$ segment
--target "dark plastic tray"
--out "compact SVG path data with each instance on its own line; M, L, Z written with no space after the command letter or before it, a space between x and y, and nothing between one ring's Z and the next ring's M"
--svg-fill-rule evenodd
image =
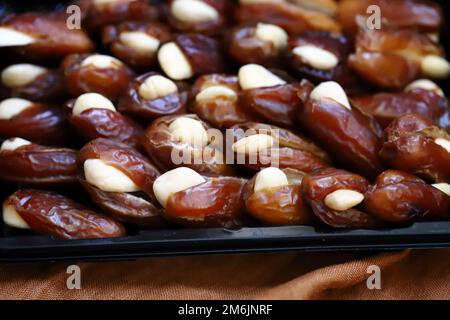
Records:
M409 248L439 248L450 247L450 222L420 222L408 227L376 230L341 230L318 228L304 226L243 228L238 230L228 230L220 228L202 229L182 229L142 231L135 235L121 238L84 240L59 240L48 236L26 235L5 236L10 233L3 232L0 220L0 262L23 262L69 260L124 260L160 256L262 252L277 251L342 251L365 250L395 250ZM40 9L47 4L55 8L55 3L64 1L25 1L0 1L0 15L4 6L20 11ZM442 37L448 54L450 53L449 28L445 28ZM443 0L440 2L444 9L448 22L450 18L450 2ZM450 87L448 81L442 85L448 96Z

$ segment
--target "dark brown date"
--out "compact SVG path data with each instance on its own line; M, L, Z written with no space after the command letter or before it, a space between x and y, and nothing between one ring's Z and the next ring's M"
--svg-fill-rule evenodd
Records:
M401 170L437 182L446 182L450 181L450 151L444 147L446 141L448 146L450 139L450 135L444 131L435 126L431 120L425 117L415 114L409 114L401 117L393 121L385 130L386 139L380 151L381 158L389 167ZM443 144L438 144L439 141L443 141Z
M0 97L18 97L38 102L54 102L59 101L65 97L65 88L59 72L57 70L49 69L43 69L43 73L39 75L35 78L24 84L16 83L10 79L9 79L7 74L9 68L5 68L2 74L2 82L0 85ZM13 76L16 76L18 72L26 70L15 69ZM14 68L18 65L9 66Z
M197 79L192 88L192 96L196 98L191 106L191 110L195 113L203 120L217 128L223 129L228 128L234 125L252 120L253 117L239 104L238 98L239 86L237 77L235 76L220 74L203 75ZM200 98L201 96L197 99L197 95L203 91L212 87L224 87L233 91L236 95L213 95L210 97L204 98Z
M307 80L303 80L298 83L285 84L274 86L243 90L239 92L239 103L241 107L259 118L260 122L265 122L285 127L292 128L296 128L296 117L300 105L306 100L314 86Z
M187 114L185 115L167 116L156 119L146 130L142 143L148 155L161 171L166 171L181 166L185 166L204 174L221 175L231 175L235 172L231 165L226 164L223 145L220 145L220 141L212 141L209 136L205 145L194 144L182 141L177 138L170 129L170 125L179 118L187 118L199 121L205 130L213 129L194 114ZM222 138L222 134L218 129L213 132ZM209 130L208 134L212 133Z
M231 228L242 224L242 214L245 210L242 198L242 192L247 180L233 177L217 177L213 178L209 178L206 182L172 194L168 199L165 210L165 217L178 224L191 227L224 227Z
M77 151L70 149L48 147L31 143L31 144L21 146L13 150L0 150L0 179L20 183L47 185L76 182L77 178Z
M117 237L124 236L126 232L125 228L119 223L103 215L90 210L83 206L64 196L54 193L30 189L24 189L16 192L6 200L5 204L12 207L27 224L37 233L51 235L63 239L79 239L100 238Z
M340 32L340 27L338 23L327 15L318 12L307 10L293 4L288 3L286 2L278 1L276 2L271 2L248 4L242 4L236 7L235 12L235 17L237 21L241 23L254 22L262 22L269 23L280 26L290 34L298 34L310 30L336 32Z
M78 96L84 93L95 92L103 95L114 101L132 79L134 75L133 71L119 60L108 56L92 54L74 55L68 55L63 61L61 65L61 71L67 91L74 96ZM110 61L105 61L106 58Z
M303 201L301 184L305 173L294 169L283 169L282 171L286 174L289 184L287 185L269 188L254 192L256 175L247 183L244 189L243 194L247 212L255 219L267 225L281 225L312 224L314 221L314 216L311 210L307 207Z
M382 131L378 124L371 118L362 113L356 108L349 109L335 100L329 99L309 99L304 106L300 108L299 117L299 121L303 126L337 161L354 171L368 177L373 177L382 171L382 166L378 154L381 144Z
M357 91L361 85L360 81L356 75L347 67L347 58L353 49L352 44L346 36L325 32L305 32L298 36L291 38L289 42L289 51L288 58L291 67L300 77L309 79L317 83L325 81L335 81L339 83L348 91ZM336 65L331 67L328 66L319 68L315 67L306 61L301 56L296 54L294 49L303 46L312 46L324 50L333 55L336 59Z
M83 17L83 25L92 32L96 32L101 30L101 28L107 25L116 25L122 22L129 21L148 21L157 19L159 16L159 12L157 8L145 0L125 0L115 1L81 0L74 2L80 6Z
M449 220L450 216L450 205L449 196L443 192L420 179L414 176L401 171L393 170L387 170L378 177L374 186L370 188L366 195L365 205L366 211L385 221L398 224L405 224L417 221Z
M65 112L62 108L57 107L53 107L49 105L40 103L32 103L30 100L30 106L10 118L6 118L0 119L0 138L6 139L13 137L21 137L36 143L48 145L67 145L71 140L73 136L68 124ZM1 101L2 104L9 99Z
M382 16L382 28L413 29L429 32L435 32L439 31L443 22L442 10L438 4L431 1L423 0L343 0L339 2L339 21L345 31L350 34L355 34L358 30L367 20L372 13L367 13L367 8L372 5L377 5L380 9Z
M156 80L149 79L155 76L163 77L155 72L149 72L138 77L129 83L126 89L119 98L118 111L131 115L137 119L146 120L153 120L159 117L164 116L185 113L188 100L189 94L182 86L175 83L168 79L160 79L152 78ZM168 93L164 90L167 84L160 84L162 80L169 82L173 86L176 91L170 90Z
M387 127L396 118L406 114L412 113L419 114L428 118L441 127L445 128L449 125L447 121L447 114L449 111L448 103L446 98L431 90L427 90L418 88L395 93L379 93L367 96L355 97L351 99L352 104L367 113L372 115L383 127Z
M261 37L260 33L265 33L264 28L264 24L258 23L256 24L247 24L236 26L227 33L226 42L227 52L231 58L240 64L245 64L254 63L263 65L267 67L279 67L285 61L282 61L287 47L287 35L281 27L277 36L272 35L271 39L266 38L263 34Z
M236 141L246 138L252 135L261 134L270 136L274 139L274 144L266 149L260 150L255 154L248 151L244 154L236 153L236 161L241 162L240 157L244 156L245 163L242 165L252 170L258 170L265 167L274 166L281 168L290 168L305 172L310 172L316 169L323 168L330 166L330 161L328 155L318 146L308 139L283 128L259 123L250 122L237 125L231 127Z
M152 40L161 43L169 41L172 37L169 29L164 25L158 22L129 21L116 25L109 25L102 29L102 43L106 47L118 58L134 69L140 71L144 71L156 65L156 53L159 46L152 44ZM136 37L136 35L141 35L141 37ZM148 40L145 36L150 37Z
M2 47L5 47L7 54L14 58L19 57L28 61L47 61L52 62L57 61L69 54L91 52L95 47L85 32L80 29L71 29L67 28L67 15L64 13L30 13L8 16L0 22L0 28L9 29L21 33L21 36L28 37L27 41L19 42L17 37L7 38L2 39ZM8 46L9 42L13 45Z
M369 182L361 176L340 169L330 168L319 170L304 177L302 183L302 192L305 203L310 206L314 213L321 221L330 226L336 228L371 228L380 227L382 224L376 217L364 212L363 205L359 204L344 210L337 210L333 209L327 205L325 200L328 195L338 190L348 190L355 191L364 195L367 191L369 187Z
M203 6L208 7L208 10L210 17L204 15L205 10L197 7L202 5L195 3L196 2L169 0L168 21L172 28L180 32L202 33L210 36L222 34L228 24L228 19L231 3L229 0L200 0L205 4ZM211 13L215 11L215 15Z

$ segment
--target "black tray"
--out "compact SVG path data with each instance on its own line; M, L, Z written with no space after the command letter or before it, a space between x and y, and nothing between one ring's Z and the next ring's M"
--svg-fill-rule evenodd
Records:
M441 248L450 247L450 222L422 222L403 228L372 230L342 230L318 228L304 226L243 228L238 230L229 230L220 228L159 230L151 231L142 231L132 236L110 239L76 240L60 240L49 236L29 235L8 235L2 227L2 221L0 221L0 262L22 262L72 260L124 260L160 256L262 252L277 251L342 251L365 250L395 250L409 248ZM12 2L0 0L0 16L4 5L19 11L39 9L46 6L61 8L57 3L62 1L18 1ZM442 38L448 54L450 54L450 45L448 27L443 30ZM445 11L446 21L450 21L450 2L443 0L440 2ZM440 83L446 93L450 94L449 80L444 83Z

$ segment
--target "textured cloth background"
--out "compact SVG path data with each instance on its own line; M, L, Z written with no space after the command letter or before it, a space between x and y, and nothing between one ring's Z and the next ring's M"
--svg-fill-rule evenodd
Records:
M13 265L0 265L0 298L5 299L253 299L257 298L270 299L429 299L450 299L450 250L422 250L394 252L378 254L310 253L286 253L164 258L122 262L78 263L81 268L82 289L78 290L68 290L66 286L66 267L72 263ZM366 288L367 267L374 264L381 268L381 290L370 290Z

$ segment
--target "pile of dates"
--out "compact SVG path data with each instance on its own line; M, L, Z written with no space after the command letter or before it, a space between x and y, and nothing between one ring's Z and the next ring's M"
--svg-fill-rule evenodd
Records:
M3 227L11 232L44 234L65 239L118 237L143 229L187 227L219 227L305 225L336 228L375 228L398 227L421 221L450 220L450 107L442 86L450 71L440 39L444 13L436 2L424 0L177 0L159 1L137 0L78 0L52 11L14 13L4 9L0 16L0 188ZM367 7L378 5L382 15L377 24Z

